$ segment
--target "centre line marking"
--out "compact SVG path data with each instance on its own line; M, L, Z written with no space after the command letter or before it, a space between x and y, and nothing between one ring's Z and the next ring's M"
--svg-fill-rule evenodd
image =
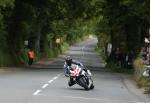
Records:
M54 80L58 78L57 76L52 78L54 79Z
M48 83L54 82L53 81L53 80L49 80Z
M60 76L61 76L62 73L59 73L58 75L54 77L50 80L49 79L48 83L44 84L42 87L42 89L46 88L47 86ZM43 90L38 89L40 90L37 90L37 91L33 93L33 95L37 95Z
M46 88L49 84L45 84L41 87L43 88Z
M40 94L41 90L37 90L34 94L33 92L33 95L38 95L39 92Z
M63 74L61 73L56 76L58 77L62 75Z

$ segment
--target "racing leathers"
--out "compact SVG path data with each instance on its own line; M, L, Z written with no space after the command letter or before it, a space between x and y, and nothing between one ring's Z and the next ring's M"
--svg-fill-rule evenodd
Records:
M71 79L70 74L71 74L70 71L72 65L77 65L81 67L86 73L87 71L87 70L85 66L79 61L75 60L72 60L72 61L70 66L66 64L68 63L65 62L64 67L65 71L65 75L66 77L70 77L69 83L68 81L68 85L71 86L75 84L75 82L74 82L72 77Z

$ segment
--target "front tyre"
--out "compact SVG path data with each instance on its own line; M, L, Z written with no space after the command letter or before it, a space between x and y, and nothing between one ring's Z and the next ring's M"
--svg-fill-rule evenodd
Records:
M82 76L82 77L79 78L79 82L80 86L84 87L85 90L89 90L88 85L86 78Z
M75 80L74 82L73 78L69 78L71 79L68 81L68 84L70 87L74 85L75 84Z

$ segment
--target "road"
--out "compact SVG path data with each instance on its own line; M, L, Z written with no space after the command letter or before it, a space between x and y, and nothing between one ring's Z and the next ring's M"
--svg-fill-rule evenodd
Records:
M150 103L150 99L147 96L143 95L141 91L136 87L131 75L125 75L117 73L113 73L109 71L104 67L105 63L95 51L94 49L97 41L94 37L93 39L89 39L73 46L63 55L62 55L57 58L40 61L36 63L32 66L30 67L23 67L16 69L13 68L7 71L3 70L0 71L0 103ZM64 76L62 66L63 68L64 58L67 55L72 56L72 57L81 61L90 69L93 74L93 77L95 86L94 90L86 91L81 87L77 85L71 87L67 86L68 78Z

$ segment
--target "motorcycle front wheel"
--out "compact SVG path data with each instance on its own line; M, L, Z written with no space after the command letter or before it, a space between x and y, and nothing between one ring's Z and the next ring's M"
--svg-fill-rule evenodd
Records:
M87 81L85 77L83 76L81 77L80 77L78 81L80 85L80 86L84 87L85 90L89 90Z

